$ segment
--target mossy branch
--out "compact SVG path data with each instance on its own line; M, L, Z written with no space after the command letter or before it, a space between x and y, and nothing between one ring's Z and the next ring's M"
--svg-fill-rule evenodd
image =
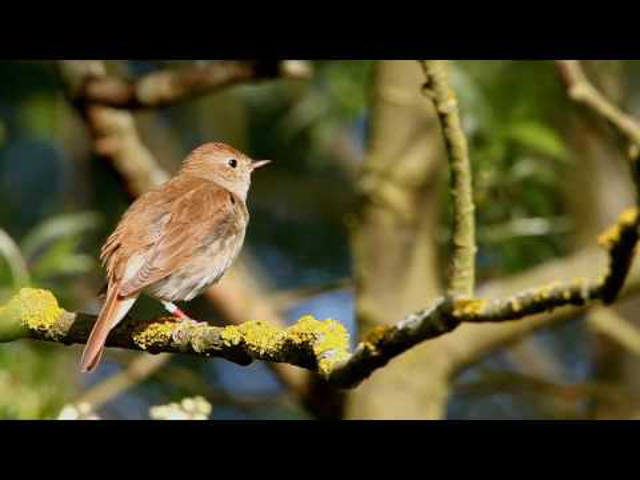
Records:
M311 75L311 67L308 63L300 61L277 61L214 61L206 64L173 69L165 69L145 75L134 81L129 81L111 76L105 76L90 79L82 84L79 95L89 102L117 108L130 109L152 108L166 106L201 95L214 92L233 85L277 78L308 79Z
M261 321L249 321L237 326L214 327L202 322L180 322L171 317L164 317L149 321L134 320L129 317L111 332L106 343L107 347L116 347L155 353L184 353L210 357L220 357L241 365L248 365L254 360L291 364L315 371L327 377L335 364L344 360L347 355L349 337L343 326L333 320L319 321L310 316L304 316L294 325L285 329L280 329ZM61 308L52 292L24 287L6 305L0 308L0 341L5 342L25 338L55 342L68 345L85 343L96 319L94 315L68 312Z
M223 358L241 365L248 365L254 360L291 364L316 372L336 388L353 388L391 360L421 342L438 337L453 330L462 323L499 322L522 319L534 314L569 305L582 306L596 300L608 302L615 298L622 284L617 274L607 271L604 275L590 281L583 279L563 283L559 282L528 290L507 298L491 300L440 298L429 308L411 314L394 326L374 328L354 350L349 353L349 335L341 324L332 320L319 321L310 316L303 317L294 325L282 330L258 320L225 327L215 327L202 322L181 322L165 317L149 321L127 319L110 334L105 345L155 353L168 352ZM85 344L96 316L67 312L61 308L50 291L23 288L0 311L0 343L25 338L69 344ZM638 214L634 209L634 214L624 213L616 226L607 233L601 243L610 252L610 270L627 258L628 250L620 247L629 240L629 231L637 231ZM621 253L626 258L617 259Z
M433 102L441 124L449 160L454 214L453 240L454 248L451 276L449 287L449 295L453 297L473 297L475 284L475 258L476 252L474 207L472 189L472 177L466 138L461 126L455 94L448 83L447 62L435 60L420 61L427 79L423 91Z

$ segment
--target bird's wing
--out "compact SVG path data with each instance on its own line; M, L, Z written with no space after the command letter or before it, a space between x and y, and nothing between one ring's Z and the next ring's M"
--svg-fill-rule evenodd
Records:
M125 277L129 277L126 273L128 262L133 257L137 257L150 250L160 239L163 231L170 218L171 204L177 200L187 189L176 188L174 179L161 187L143 194L132 203L119 222L115 229L102 247L100 258L107 271L107 286L116 284Z
M220 249L224 250L226 241L234 241L233 237L244 230L241 202L226 190L207 182L188 191L171 204L167 216L162 218L161 226L155 237L153 244L146 249L145 259L135 267L135 272L127 272L127 279L120 288L120 295L127 296L139 291L170 275L191 258L194 254L219 240Z

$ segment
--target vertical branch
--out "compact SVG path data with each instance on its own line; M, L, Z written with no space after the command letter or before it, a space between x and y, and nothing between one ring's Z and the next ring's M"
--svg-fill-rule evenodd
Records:
M428 60L421 62L426 78L425 92L433 102L441 123L451 171L451 193L453 198L454 216L454 230L453 234L454 250L451 277L449 287L449 295L453 297L472 297L474 292L475 274L475 255L477 249L475 239L474 205L472 195L471 171L466 138L461 127L456 98L448 80L446 61Z
M390 60L374 62L366 150L356 185L360 201L349 224L358 332L377 331L396 322L405 314L419 309L436 300L442 290L438 254L433 233L437 224L442 185L441 176L445 151L434 109L422 96L420 89L425 80L418 62ZM436 418L442 415L440 398L446 395L446 385L439 366L443 357L432 354L433 348L415 349L396 359L348 395L345 411L345 418Z

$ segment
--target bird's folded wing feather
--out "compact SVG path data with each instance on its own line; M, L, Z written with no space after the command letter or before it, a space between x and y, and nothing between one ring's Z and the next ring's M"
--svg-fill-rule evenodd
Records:
M126 281L121 284L119 295L128 296L170 275L191 258L194 253L219 239L229 238L244 228L241 222L242 216L240 201L232 197L228 191L208 182L202 182L187 189L162 209L154 213L147 209L139 209L139 214L133 210L126 221L130 224L135 225L136 215L155 215L157 221L137 226L145 230L136 232L126 224L118 236L139 235L139 240L135 240L133 247L121 252L121 261L118 266L110 258L118 249L107 242L103 255L109 275L120 276L127 270ZM131 263L128 267L126 262L133 258L141 259L135 267L135 271L131 271ZM113 245L124 241L110 239Z

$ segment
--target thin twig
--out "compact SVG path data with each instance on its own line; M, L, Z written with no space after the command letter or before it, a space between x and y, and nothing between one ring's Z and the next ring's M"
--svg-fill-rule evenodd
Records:
M446 61L428 60L421 62L426 78L424 92L433 102L441 123L450 166L451 178L451 194L453 198L454 217L453 236L454 249L449 290L449 295L453 297L473 297L475 282L475 257L477 249L475 239L475 226L471 171L466 138L461 126L455 94L449 84Z
M602 95L590 82L583 71L579 61L573 60L557 60L556 64L561 77L567 86L569 96L576 101L584 104L611 123L630 143L628 154L632 177L636 190L636 207L628 209L620 215L619 223L599 238L599 242L610 250L611 266L603 283L608 288L603 293L602 301L608 305L613 302L623 285L633 259L638 238L640 199L640 121L626 114Z
M104 62L98 61L61 61L58 65L62 76L72 100L77 107L91 133L95 152L111 161L124 180L130 193L134 196L138 196L152 188L162 184L170 177L157 163L153 155L140 139L133 115L127 111L99 105L86 101L81 95L83 85L94 79L106 78L107 74Z
M141 356L136 358L122 371L111 376L90 389L82 393L74 403L78 404L83 403L88 403L94 408L98 408L112 399L123 393L130 388L140 383L154 374L169 362L171 355L167 354L152 356Z
M611 338L635 355L640 356L640 330L634 325L626 319L610 308L598 307L590 310L587 317L589 323L599 332Z
M456 393L469 396L492 395L499 391L518 392L537 395L572 402L576 402L590 398L596 397L615 402L621 405L632 405L637 403L638 399L630 398L628 392L617 386L591 382L569 384L565 383L556 383L531 375L514 372L497 372L489 371L484 373L483 377L479 380L457 386Z
M194 394L204 395L209 402L217 404L222 403L232 405L244 411L250 412L258 406L283 404L284 399L277 396L259 397L253 396L249 397L239 396L213 388L191 369L175 365L170 365L171 355L167 354L160 354L151 356L147 355L137 357L127 365L124 369L81 394L73 403L77 405L84 403L91 405L92 409L97 409L134 386L152 376L165 380L173 385L190 390Z
M556 64L570 96L574 100L587 106L613 124L619 132L627 138L632 143L640 146L640 123L635 119L624 112L604 97L591 83L586 76L578 60L557 60Z
M351 289L353 285L352 278L341 278L330 281L324 284L314 285L288 290L277 291L272 294L270 301L278 310L283 310L289 308L294 304L306 301L313 298L329 293Z

